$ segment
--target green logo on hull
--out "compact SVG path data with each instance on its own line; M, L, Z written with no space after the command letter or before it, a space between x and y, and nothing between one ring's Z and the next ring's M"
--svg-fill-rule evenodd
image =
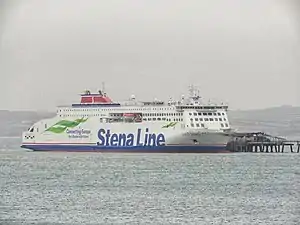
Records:
M163 128L175 127L175 125L179 122L171 122L167 124L162 127Z
M52 126L45 130L53 133L62 133L68 128L73 128L77 126L82 123L86 122L88 118L84 119L85 118L81 118L73 121L67 120L62 120L58 122Z

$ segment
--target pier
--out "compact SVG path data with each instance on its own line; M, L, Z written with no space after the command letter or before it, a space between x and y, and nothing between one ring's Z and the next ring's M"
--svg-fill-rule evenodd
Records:
M261 132L255 132L251 133L236 133L232 134L232 140L227 143L227 149L233 152L242 152L265 153L283 153L287 152L294 153L300 153L300 141L294 140L288 140L284 138L269 135L265 133Z

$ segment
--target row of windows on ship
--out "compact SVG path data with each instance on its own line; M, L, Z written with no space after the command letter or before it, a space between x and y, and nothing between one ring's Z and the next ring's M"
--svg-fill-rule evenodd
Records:
M225 113L224 112L220 113L220 112L213 113L205 112L193 112L195 113L190 112L189 115L192 116L219 116L223 115L224 117ZM183 116L183 113L144 113L141 115L146 116Z
M140 123L142 120L145 121L183 121L183 118L173 118L173 120L171 118L163 117L146 117L148 118L143 118L138 120ZM209 122L216 121L226 121L226 118L190 118L191 123L192 122L196 121L211 121ZM114 121L116 122L123 121L123 118L116 118L112 119L112 118L108 120L110 121ZM126 118L125 121L135 121L136 123L136 118ZM101 117L100 119L101 123L103 120Z
M196 124L192 123L189 125L192 127L200 127L204 128L205 126L205 124L204 123L198 124L200 123L194 123ZM230 126L226 123L224 124L222 123L220 124L222 128L226 128L224 127L228 128Z
M74 108L58 109L57 111L58 113L63 112L77 112L88 111L92 112L99 111L125 111L123 110L130 111L151 111L149 110L156 111L165 111L172 110L176 109L173 107L165 108L161 107L157 108L144 107L138 108L127 108L121 107L123 108Z
M226 121L226 118L190 118L190 120L191 122L196 121ZM159 121L163 120L164 122L164 120L171 121L171 119L170 118L162 117L164 118L157 117L159 118L154 117L154 118L149 117L147 118L143 118L144 121L149 121L153 120L151 121L157 121L155 120ZM183 121L183 118L174 118L174 121Z
M194 115L195 116L199 115L202 116L200 115L206 116L210 116L215 115L213 116L219 115L217 116L224 115L226 114L224 112L220 113L221 112L215 113L206 113L202 112L204 113L199 112L197 113L198 112L191 113L190 111L189 115L191 116Z
M158 111L167 111L176 109L173 107L165 108L161 107L157 108L146 108L140 107L142 108L126 108L128 109L120 108L82 108L58 109L57 111L58 113L65 112L77 112L88 111L92 112L99 111L125 111L123 110L130 111L143 111L147 110ZM200 109L200 110L204 109L211 110L222 109L222 107L203 107L205 108L199 107L201 108L195 107L191 107L186 109ZM178 108L183 110L185 108Z
M179 122L184 120L181 118L173 118L173 120L169 118L163 117L164 118L157 117L159 118L154 117L154 118L147 117L149 118L142 118L144 119L138 118L116 118L106 119L100 118L100 122L102 123L103 122L114 123L118 122L135 123L140 123L143 121L174 121ZM194 118L196 119L190 118L191 123L190 124L191 127L205 127L205 124L203 123L199 123L199 121L214 121L213 118L207 119L209 118ZM223 124L222 122L220 124L221 127L228 127L230 126L226 123ZM222 121L222 120L222 118L215 118L215 121L221 121ZM226 121L226 119L224 117L223 120L224 121Z
M143 117L154 116L183 116L183 113L143 113L142 115ZM190 111L189 115L192 116L218 116L216 115L220 116L223 115L224 117L225 113L224 112L220 113L221 112L215 113L209 113L205 112L201 113L202 112L197 112L191 113ZM112 113L111 116L120 116L123 114L117 113ZM83 116L100 116L100 114L95 114L93 115L80 115ZM65 114L67 115L59 115L62 116L74 116L77 114L69 114L71 115Z

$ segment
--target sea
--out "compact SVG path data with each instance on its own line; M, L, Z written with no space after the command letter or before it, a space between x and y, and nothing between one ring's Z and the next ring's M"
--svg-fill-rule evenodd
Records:
M181 154L93 153L33 152L20 149L20 132L27 129L31 123L51 114L0 112L1 129L0 134L0 225L33 224L45 225L50 224L89 224L163 224L245 224L296 225L300 224L300 154L287 152L283 153L240 153L218 154ZM276 108L261 111L231 112L230 117L233 126L242 131L261 131L295 140L300 140L300 108Z

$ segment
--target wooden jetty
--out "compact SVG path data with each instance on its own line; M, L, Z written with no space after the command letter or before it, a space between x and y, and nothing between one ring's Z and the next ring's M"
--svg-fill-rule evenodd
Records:
M227 145L227 149L233 152L245 152L278 153L290 152L293 153L300 153L300 141L292 140L287 140L284 138L269 135L265 133L261 132L254 132L252 133L235 133L231 134L232 138Z

